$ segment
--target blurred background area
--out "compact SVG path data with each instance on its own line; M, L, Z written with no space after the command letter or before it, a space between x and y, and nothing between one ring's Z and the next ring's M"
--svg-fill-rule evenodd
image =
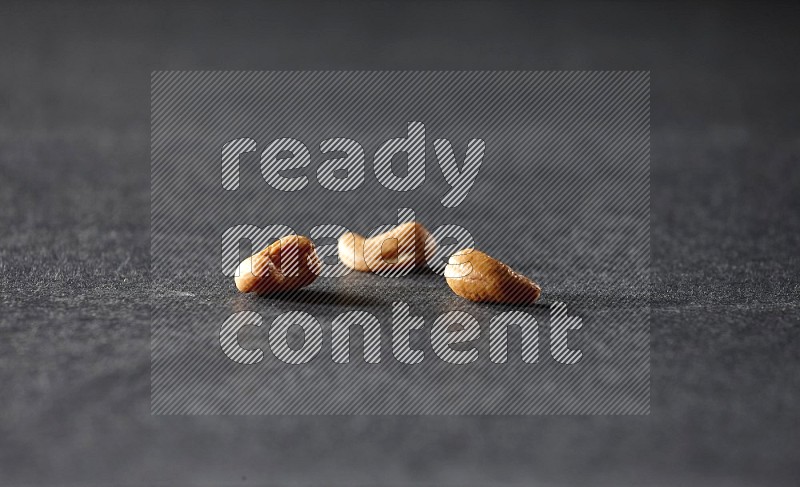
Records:
M578 485L795 485L800 475L800 429L795 411L800 403L799 305L800 183L800 64L800 8L793 3L693 2L317 2L1 2L0 7L0 462L1 485ZM276 70L281 69L416 69L651 70L651 219L651 415L632 417L187 417L150 415L149 286L150 71L172 69Z
M800 42L794 32L798 11L792 3L690 2L357 2L113 2L4 2L2 6L3 89L16 95L7 98L2 120L12 128L57 128L67 121L113 128L146 129L149 107L137 102L147 98L149 71L161 69L556 69L577 70L652 69L654 96L682 93L654 107L654 121L682 118L690 112L698 126L701 121L729 124L746 116L755 96L766 109L767 100L798 101L790 82L799 80L795 58ZM772 104L772 115L759 121L779 128L791 120L782 105ZM742 89L748 89L748 99L739 99Z

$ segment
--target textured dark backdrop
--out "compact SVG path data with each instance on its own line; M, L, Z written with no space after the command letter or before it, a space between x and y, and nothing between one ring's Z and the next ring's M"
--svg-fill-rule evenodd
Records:
M800 475L798 304L800 221L800 124L799 11L789 4L612 3L529 6L521 4L437 3L392 5L370 2L341 5L150 3L121 4L6 2L0 3L0 288L0 484L242 485L417 484L641 484L794 485ZM289 68L496 69L648 69L652 71L652 415L639 417L155 417L149 415L148 227L149 223L149 72L158 69L285 69Z
M151 228L152 405L156 414L195 413L418 414L647 413L649 404L649 117L649 72L506 71L502 72L293 71L245 73L193 72L158 72L153 76ZM290 230L263 237L241 253L238 235L231 246L220 239L232 225L288 225L321 246L332 242L313 233L312 226L334 223L365 233L385 223L397 224L399 207L434 231L441 224L459 224L475 239L449 251L475 245L537 281L543 289L537 306L523 309L542 323L540 350L550 350L548 309L556 300L565 304L570 314L583 319L583 329L570 333L569 344L587 357L568 367L552 359L547 351L535 366L522 363L515 348L512 361L499 367L489 362L486 339L477 348L485 360L460 368L439 361L421 335L410 340L429 359L414 367L386 358L381 365L334 364L328 356L331 323L340 313L356 309L374 314L384 326L383 357L391 357L389 328L405 320L393 317L393 303L404 303L431 328L438 317L449 312L468 313L485 326L504 311L524 308L471 303L452 293L441 276L426 271L388 278L356 272L341 278L320 278L307 288L283 297L241 295L220 270L221 248L230 248L232 273L241 260ZM268 324L281 313L301 310L312 315L323 326L323 353L306 366L287 365L268 354L259 366L241 367L220 353L220 328L225 319L241 311L258 312ZM275 138L289 136L310 145L311 176L301 191L277 191L264 182L257 153L241 156L238 190L225 190L220 183L220 146L246 133L263 149ZM424 184L410 192L390 191L377 181L373 155L384 141L407 131L408 120L423 120L428 141ZM479 133L487 148L481 170L465 201L454 208L445 208L440 200L450 187L441 175L431 138L448 135L461 155L467 139ZM366 155L364 184L354 191L334 192L320 186L315 173L319 167L318 142L337 132L360 142ZM248 348L266 344L268 326L241 331L240 340ZM362 350L360 339L353 339L354 349Z

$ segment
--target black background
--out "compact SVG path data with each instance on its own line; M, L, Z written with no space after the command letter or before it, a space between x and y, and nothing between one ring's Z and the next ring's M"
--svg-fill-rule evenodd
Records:
M0 3L0 260L2 299L0 314L0 480L4 485L37 484L319 485L342 484L631 484L792 485L800 474L798 287L800 104L798 8L789 4L655 3L529 4L507 3L336 4L74 3ZM292 69L649 69L652 73L652 232L651 415L634 417L156 417L149 414L149 72L159 69Z

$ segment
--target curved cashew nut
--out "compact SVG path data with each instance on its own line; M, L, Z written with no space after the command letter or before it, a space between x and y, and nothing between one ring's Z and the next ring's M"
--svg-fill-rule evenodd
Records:
M444 275L449 286L456 294L471 301L513 304L530 304L536 302L541 292L540 286L530 279L515 272L505 264L477 250L468 248L459 251L451 256L445 269Z
M351 269L364 272L375 272L387 270L405 269L426 263L426 256L431 254L435 245L431 236L424 226L415 222L409 222L400 225L389 231L366 240L362 235L347 232L338 239L338 252L341 262Z
M264 249L241 262L235 278L235 283L238 290L243 293L252 292L259 294L266 294L299 289L312 283L322 270L322 263L317 254L313 243L308 237L293 235L288 235L274 242Z

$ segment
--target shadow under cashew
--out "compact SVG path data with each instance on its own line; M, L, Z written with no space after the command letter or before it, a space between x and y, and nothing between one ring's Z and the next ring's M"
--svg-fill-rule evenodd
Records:
M374 307L386 305L388 301L371 296L358 293L354 290L342 289L332 290L307 288L288 292L270 294L256 297L257 299L272 300L285 303L315 305L354 306L363 306Z

